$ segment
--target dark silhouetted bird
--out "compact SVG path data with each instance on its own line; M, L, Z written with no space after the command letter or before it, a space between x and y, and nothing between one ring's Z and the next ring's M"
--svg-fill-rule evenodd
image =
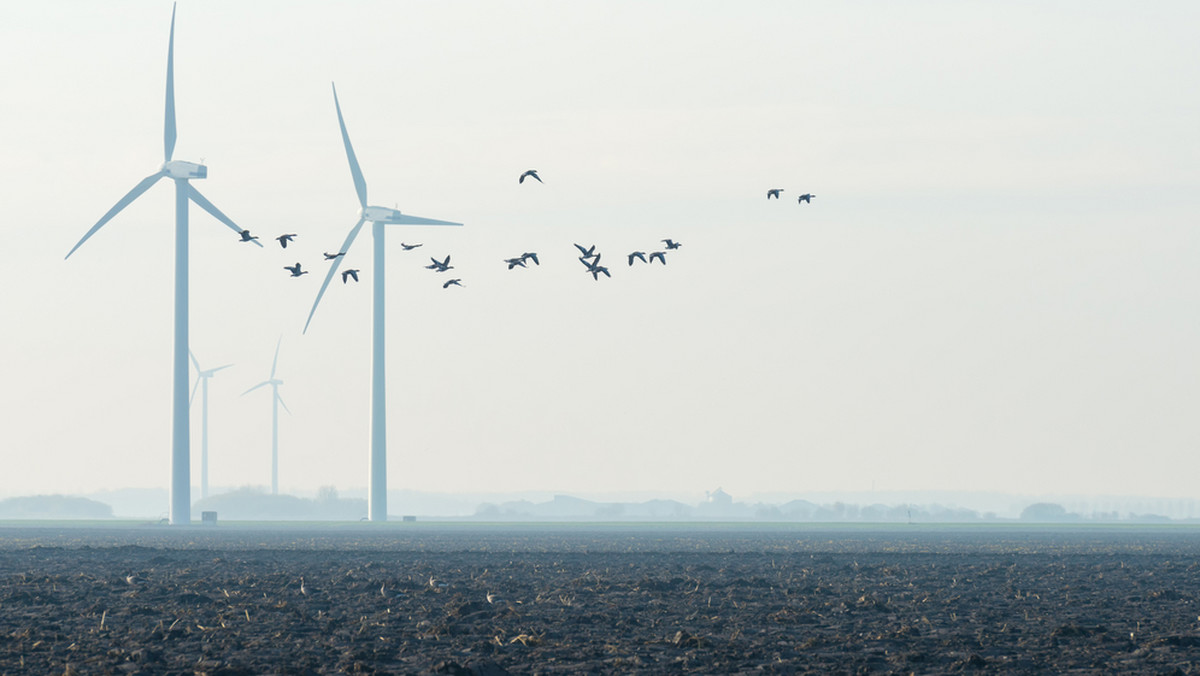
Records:
M257 240L259 237L251 235L250 230L243 230L240 232L241 240L239 241L245 242L249 242L253 240Z
M532 252L526 252L521 255L521 260L532 260L535 264L540 266L540 262L536 253Z
M297 236L296 234L285 234L274 238L280 242L282 248L286 248L289 242Z
M594 279L598 280L599 274L604 274L611 279L611 275L607 267L600 265L600 255L597 254L592 262L588 262L584 258L580 258L586 267L588 272L592 274Z
M767 199L776 198L777 200L780 196L780 193L785 189L769 189L767 192Z
M525 262L523 258L517 257L519 258L511 258L504 261L508 266L509 271L516 266L525 267Z
M432 264L425 266L428 269L434 270L437 272L445 272L454 267L449 265L450 255L447 255L444 261L439 261L436 259L431 257Z
M580 251L583 258L588 258L596 256L595 249L595 244L588 248L585 248L577 243L573 245Z
M452 285L462 287L461 279L455 278L449 280L443 284L443 289L447 288Z
M672 250L680 248L681 244L674 241L670 239L663 239L662 242L664 242L668 250Z
M644 252L639 251L635 251L628 255L628 262L631 267L635 259L638 259L645 263L647 260L645 256Z
M294 266L284 266L284 269L290 271L292 277L298 277L309 272L305 270L301 270L301 263L297 262Z
M657 259L664 265L666 265L665 252L659 251L650 254L649 258L649 262L653 263L652 262Z
M348 269L342 272L342 279L344 284L346 283L348 278L353 278L354 281L358 282L359 280L358 274L359 270L357 269Z
M806 193L798 197L798 202L807 203L811 203L811 199L815 197L815 195Z
M323 253L325 260L333 260L338 258L344 256L344 252L339 252L335 254L331 254L323 251Z
M420 243L416 244L408 244L401 242L401 247L402 245L403 250L407 251L423 246Z
M526 177L529 177L535 179L540 183L544 182L538 177L537 170L531 169L524 172L519 178L519 183L523 183Z

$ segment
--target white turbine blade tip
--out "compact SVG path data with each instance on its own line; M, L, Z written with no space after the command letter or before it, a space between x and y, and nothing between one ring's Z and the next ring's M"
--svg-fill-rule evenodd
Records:
M261 383L250 388L241 394L242 396L262 387L270 384L270 381L265 381Z

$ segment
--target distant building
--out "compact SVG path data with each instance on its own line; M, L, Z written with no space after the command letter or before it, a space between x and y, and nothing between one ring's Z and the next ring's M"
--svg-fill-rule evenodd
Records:
M718 518L722 519L735 518L754 518L755 514L754 508L743 503L735 503L731 495L719 488L713 491L706 492L706 499L697 508L698 515L704 518Z
M725 492L719 487L714 491L706 492L706 503L718 508L727 508L732 506L733 502L732 496Z

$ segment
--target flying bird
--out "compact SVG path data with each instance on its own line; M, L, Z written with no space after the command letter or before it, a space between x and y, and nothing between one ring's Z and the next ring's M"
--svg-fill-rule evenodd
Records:
M240 230L241 242L248 242L259 239L257 238L259 237L251 235L250 231L248 230Z
M425 266L428 269L434 270L437 272L444 272L455 267L449 265L450 255L446 256L445 261L439 261L436 259L431 257L432 264Z
M286 248L289 242L298 235L295 234L285 234L274 238L280 242L282 248Z
M592 274L594 279L598 281L598 277L601 273L611 278L611 275L607 267L600 265L600 255L597 254L594 260L590 263L581 257L580 259L586 267L588 272Z
M526 177L530 177L537 180L540 183L544 183L543 182L538 175L537 170L531 169L526 171L521 175L519 179L519 183L523 183Z
M639 251L635 251L628 255L628 262L631 267L635 259L638 259L645 263L647 260L645 256L644 252Z
M652 262L657 259L664 265L666 265L665 252L658 251L650 254L649 258L649 262L653 263Z
M408 244L401 242L401 246L403 250L407 251L423 246L420 243L416 244Z
M595 244L588 248L585 248L578 244L573 244L581 253L583 258L588 258L596 256L595 251Z
M294 266L284 266L284 270L285 269L290 271L292 277L298 277L309 272L306 270L301 270L301 263L297 262Z
M515 267L515 266L526 267L524 258L515 258L505 259L504 263L507 263L509 271Z
M663 239L662 242L664 242L668 250L672 250L680 248L681 244L674 241L670 239Z
M785 189L769 189L767 192L767 199L776 198L774 199L779 199L781 193Z
M445 289L452 285L462 287L461 280L462 279L454 278L449 280L443 284L443 288Z
M331 254L323 251L323 253L325 260L334 260L340 257L344 256L345 252L339 252L335 254Z
M358 275L359 269L348 269L342 272L342 278L344 285L347 281L347 278L353 278L353 280L357 282L359 281Z
M800 195L797 202L811 203L811 199L816 195L805 193L807 194Z
M535 264L540 266L540 262L536 253L534 252L526 252L521 255L521 260L532 260Z

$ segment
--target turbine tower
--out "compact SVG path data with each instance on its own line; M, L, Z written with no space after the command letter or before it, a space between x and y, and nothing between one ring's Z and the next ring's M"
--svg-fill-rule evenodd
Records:
M264 386L270 385L272 389L272 450L271 489L272 495L278 495L278 406L283 405L284 409L291 415L290 411L278 393L278 387L284 383L275 376L281 338L278 343L269 378L265 381L246 390L242 395Z
M66 259L104 225L161 179L170 177L175 183L175 278L172 405L173 417L169 522L173 525L184 525L190 523L190 444L188 383L189 379L188 354L188 204L190 200L236 232L242 232L240 228L190 184L188 180L207 178L207 167L201 164L172 159L176 138L173 72L173 42L175 11L173 7L168 51L164 139L164 161L159 170L142 180L110 209L79 241L67 254Z
M348 135L334 85L333 92L339 125L357 195L360 203L359 220L349 233L339 251L346 253L366 221L372 222L373 249L372 364L371 394L368 517L371 521L387 521L386 426L385 325L385 225L417 225L462 226L458 223L406 215L396 209L368 205L366 184ZM344 257L340 255L331 262L330 269L319 290L305 325L305 333L321 299Z
M201 470L201 498L207 498L209 494L208 473L208 381L216 372L233 365L228 364L206 370L202 369L194 355L189 348L189 356L198 373L198 379L192 389L189 401L189 406L194 400L197 388L202 389Z

